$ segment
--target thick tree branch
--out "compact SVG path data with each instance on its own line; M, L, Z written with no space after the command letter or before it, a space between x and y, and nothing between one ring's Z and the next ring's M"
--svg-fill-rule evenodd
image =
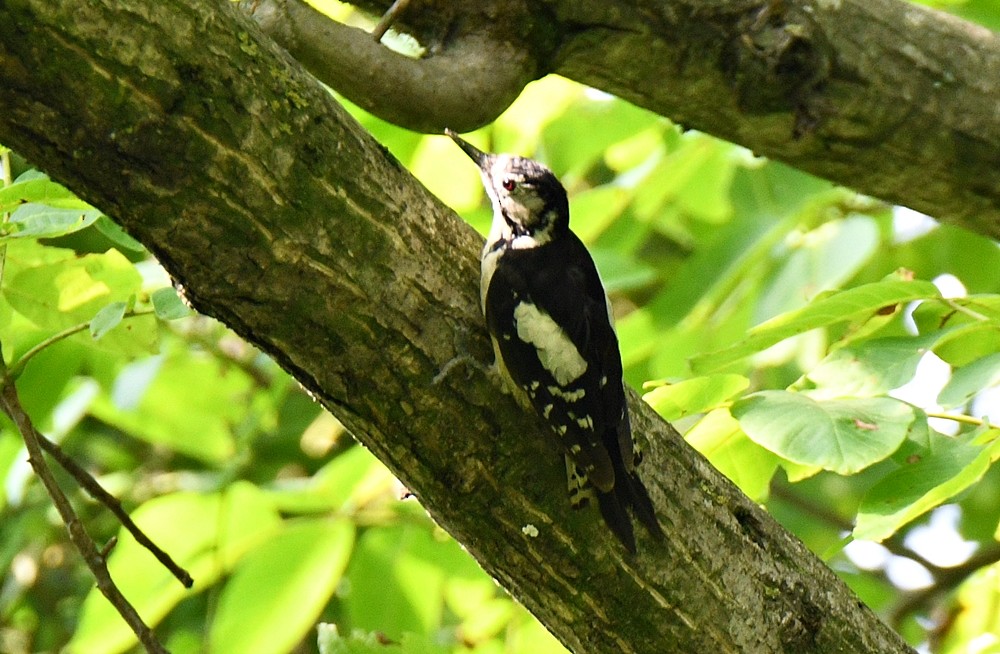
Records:
M659 548L642 536L640 557L628 558L594 512L571 512L565 499L561 455L546 429L478 373L456 369L437 384L431 380L465 343L481 361L490 357L478 308L478 236L438 202L354 122L310 76L224 0L97 0L83 4L66 0L7 0L0 9L0 138L118 220L157 255L201 311L217 317L272 355L313 393L421 499L427 508L495 577L576 652L908 652L908 648L814 556L736 489L633 396L634 429L649 440L644 472L669 540ZM533 539L521 530L529 523L539 530Z
M266 31L320 79L371 112L389 121L416 131L439 132L445 124L461 131L470 131L493 120L515 100L526 84L538 76L538 65L528 47L476 33L465 34L460 38L450 38L448 47L439 49L430 56L417 59L398 54L376 41L373 34L329 20L306 3L295 0L243 0L242 5L248 8Z
M439 132L443 126L490 121L499 111L498 103L468 100L467 88L486 99L490 83L507 68L504 58L487 61L486 69L458 69L453 62L463 50L480 49L490 57L502 46L524 50L513 62L542 61L536 74L557 73L606 91L679 122L879 198L908 206L994 238L1000 237L1000 119L995 104L1000 91L1000 37L986 29L900 0L672 0L546 0L525 5L507 0L456 0L443 9L441 3L412 3L399 21L432 51L413 71L396 68L392 84L369 87L329 82L353 100L378 112L379 105L395 107L385 118L413 128ZM459 85L427 83L415 73L423 67L446 81L463 74L479 75ZM316 72L322 79L328 70L341 68L346 51L332 52ZM379 14L390 5L390 0L358 0L354 3ZM308 49L313 36L303 27L293 52ZM262 0L263 4L295 6L303 0ZM392 85L407 90L399 103ZM503 90L517 78L504 77ZM428 102L417 100L426 87ZM454 87L454 101L443 100ZM513 26L523 37L508 35Z

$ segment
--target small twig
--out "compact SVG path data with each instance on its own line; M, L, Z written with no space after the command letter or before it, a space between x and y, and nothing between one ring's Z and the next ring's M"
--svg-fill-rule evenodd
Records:
M0 189L12 185L12 180L10 156L10 151L6 149L0 148L0 180ZM6 260L7 246L5 241L0 247L0 285L2 283ZM9 222L10 212L3 212L0 216L0 222L5 223Z
M980 322L986 322L990 319L978 312L977 312L970 308L962 305L949 298L940 298L940 301L957 312L962 313Z
M380 42L382 38L391 26L406 9L411 0L396 0L385 13L380 20L372 32L372 37L376 42Z
M106 561L83 526L68 500L59 487L45 460L41 447L41 436L20 404L15 386L0 360L0 373L4 374L0 392L0 405L5 413L11 418L21 434L29 455L28 460L45 487L67 528L71 541L81 554L96 580L97 586L102 593L115 608L133 631L144 648L151 654L169 654L115 584L108 571Z
M850 533L854 528L852 522L826 506L818 504L800 496L780 484L773 484L771 494L822 521L835 527L840 531ZM897 534L879 543L893 555L909 559L924 567L935 577L944 569L930 562L924 557L904 544Z
M983 549L961 564L953 567L941 568L935 575L935 583L930 586L903 599L892 611L890 618L891 624L898 628L906 616L913 613L930 602L936 597L953 589L959 585L975 572L984 567L1000 561L1000 546L994 545Z
M71 458L55 443L39 433L37 437L41 447L53 457L77 482L92 498L107 507L140 544L152 553L159 562L165 567L187 588L192 588L193 580L189 573L175 562L167 553L160 548L134 523L117 498L105 490L94 477ZM112 540L107 547L108 552L115 544Z
M977 426L985 426L989 428L990 424L987 419L964 415L939 412L935 412L927 411L926 414L929 418L936 418L966 424Z
M90 325L90 320L67 328L50 336L37 344L26 352L5 370L7 377L14 379L19 376L28 362L46 348L57 342L88 329ZM155 314L155 309L140 309L126 312L122 317L123 321L132 318Z

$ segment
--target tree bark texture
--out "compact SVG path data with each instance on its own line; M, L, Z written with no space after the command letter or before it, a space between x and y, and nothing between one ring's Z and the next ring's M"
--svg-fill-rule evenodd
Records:
M243 0L257 7L264 28L322 78L359 104L392 121L417 130L468 129L489 122L506 107L501 98L514 98L525 80L553 72L616 95L689 127L699 129L819 176L1000 239L1000 182L994 174L1000 164L1000 37L986 29L900 0L460 0L448 3L414 0L399 23L427 47L428 55L419 60L408 59L359 36L360 30L334 25L297 0ZM384 12L392 0L357 0L371 12ZM365 77L390 76L392 85L357 83ZM345 70L351 70L353 82L343 80Z
M911 651L828 568L745 497L642 403L632 398L635 431L649 443L642 471L668 535L659 546L640 533L640 556L628 557L593 510L573 512L566 501L562 457L547 430L476 368L457 366L437 384L433 380L447 362L466 351L485 363L490 355L478 306L478 252L482 239L435 199L337 105L325 89L225 0L1 0L0 13L0 142L9 145L120 222L160 259L199 311L215 316L273 356L323 403L416 494L435 518L574 652L878 653Z

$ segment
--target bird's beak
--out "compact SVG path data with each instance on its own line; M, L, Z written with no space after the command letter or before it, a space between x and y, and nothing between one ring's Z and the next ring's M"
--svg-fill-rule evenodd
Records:
M446 127L445 134L453 139L460 148L483 170L486 166L489 155L480 150L466 141L459 137L458 133Z

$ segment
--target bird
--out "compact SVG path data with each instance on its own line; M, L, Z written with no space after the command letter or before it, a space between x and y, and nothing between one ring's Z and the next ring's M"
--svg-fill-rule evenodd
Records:
M582 508L594 494L605 523L630 554L638 551L630 512L656 540L664 536L647 489L636 471L642 455L632 437L620 353L607 294L589 251L569 226L568 193L550 169L533 159L506 154L491 154L480 150L448 128L444 131L477 165L493 210L492 224L481 254L480 299L495 358L495 366L505 384L526 409L535 411L549 425L564 447L571 505Z

